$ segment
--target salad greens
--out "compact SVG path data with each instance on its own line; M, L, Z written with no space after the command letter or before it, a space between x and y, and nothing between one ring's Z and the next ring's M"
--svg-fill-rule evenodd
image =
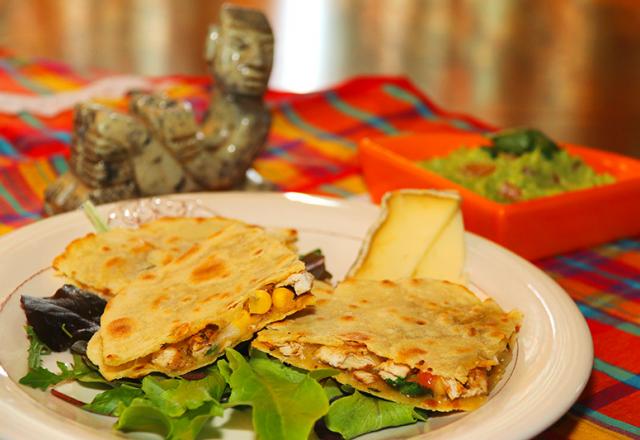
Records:
M219 402L226 388L226 382L216 367L212 367L205 378L191 381L182 379L168 379L152 375L145 377L142 381L142 390L149 401L164 413L171 417L180 417L188 410L193 410L198 408L206 402L214 401Z
M84 405L83 408L87 410L98 414L119 416L121 411L125 408L131 405L132 401L136 398L143 396L144 392L138 387L127 384L122 384L99 394L95 396L91 403Z
M88 291L65 283L53 296L44 298L22 295L20 301L29 324L47 347L54 351L63 351L69 349L72 344L79 340L88 341L100 327L100 318L106 305L105 300Z
M80 355L73 355L73 364L69 365L62 362L56 362L60 372L55 373L39 365L33 369L30 365L29 372L19 380L20 384L44 390L63 381L74 379L82 381L83 377L94 374L93 370L86 366Z
M340 386L340 384L333 379L328 379L323 382L323 388L325 393L327 397L330 402L336 399L345 395Z
M252 416L254 428L261 439L299 439L303 440L307 439L316 421L328 412L329 406L328 400L320 384L309 375L262 355L254 356L247 361L241 354L232 349L227 349L226 354L232 372L229 379L231 390L228 406L248 405L253 408Z
M51 350L42 342L40 340L36 334L32 326L28 325L25 328L30 344L28 351L28 365L30 369L35 369L41 367L42 361L41 356L51 353Z
M379 430L383 428L412 424L419 420L424 421L424 417L411 406L366 396L356 391L349 396L339 399L332 403L325 418L326 425L329 430L340 433L347 440L351 439L365 433Z
M356 391L350 386L341 385L332 378L339 372L330 368L307 372L286 365L260 351L253 351L246 357L234 349L226 349L226 357L198 374L201 379L167 378L161 375L148 375L140 381L106 381L78 354L73 353L73 364L57 363L59 372L55 374L42 366L41 356L50 353L31 327L26 328L30 343L29 372L20 380L21 384L45 390L64 381L75 380L90 385L97 385L109 388L95 396L91 402L82 406L86 411L118 417L114 427L124 432L139 431L156 433L170 440L194 440L211 418L222 416L225 408L251 406L254 431L260 439L307 439L318 420L323 420L326 427L348 439L383 428L413 423L424 418L413 407L367 396Z
M226 389L226 381L215 366L208 369L204 378L199 380L170 379L159 376L149 375L142 380L141 388L126 383L114 384L114 388L96 395L92 402L82 408L100 414L118 416L117 429L124 431L145 431L157 433L169 439L192 439L196 437L206 422L212 417L223 415L223 406L219 403Z
M115 426L119 430L126 432L136 431L153 432L162 435L169 440L188 440L195 439L207 422L213 417L222 416L223 412L222 406L217 401L209 401L195 409L187 411L178 417L171 417L158 408L150 401L144 398L135 398L130 405L121 411L119 418Z
M86 200L81 206L85 215L92 225L97 233L105 232L109 230L109 227L99 214L94 204L90 200Z

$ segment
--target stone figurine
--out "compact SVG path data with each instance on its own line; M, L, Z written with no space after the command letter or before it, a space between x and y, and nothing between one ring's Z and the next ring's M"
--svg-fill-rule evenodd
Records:
M200 127L189 105L158 94L135 93L131 96L128 114L92 103L79 103L74 110L73 131L69 170L45 190L45 212L50 215L74 209L88 199L97 204L137 197L182 192L236 188L245 184L245 176L253 161L265 145L271 124L271 115L263 100L272 68L274 40L271 28L265 16L260 11L225 5L221 11L219 26L210 27L206 48L206 57L210 71L215 80L210 106Z

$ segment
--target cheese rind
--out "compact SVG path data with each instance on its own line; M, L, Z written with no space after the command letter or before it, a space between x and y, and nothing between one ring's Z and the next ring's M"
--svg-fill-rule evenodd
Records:
M423 267L422 263L428 251L432 249L449 224L459 211L460 199L456 192L427 190L402 190L389 193L383 198L381 216L371 229L356 262L349 273L351 277L376 280L408 278L414 276L417 266ZM453 228L446 236L454 234L459 229ZM426 261L427 268L435 267L432 262ZM436 246L436 250L443 255L448 254Z

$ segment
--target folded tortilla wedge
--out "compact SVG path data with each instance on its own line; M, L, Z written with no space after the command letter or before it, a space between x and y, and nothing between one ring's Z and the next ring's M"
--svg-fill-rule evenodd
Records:
M445 411L475 409L485 401L489 392L498 380L509 361L521 320L521 314L517 311L506 313L491 299L482 301L464 287L445 281L426 279L407 279L398 281L347 279L335 289L314 287L315 306L283 321L275 323L259 333L253 343L254 347L294 366L305 369L338 368L337 381L368 393L390 400L430 410Z
M180 375L211 363L229 347L251 338L256 331L271 323L303 308L313 301L310 291L313 278L295 252L259 227L234 222L222 228L165 265L139 275L109 301L101 318L101 329L90 339L87 352L90 359L107 379L140 377L151 372L159 372L172 376Z
M100 294L108 298L114 295L139 275L152 271L169 263L192 247L217 231L232 224L243 224L236 220L221 217L199 218L178 217L158 219L142 225L138 229L116 228L99 234L92 233L71 242L62 253L55 258L52 264L58 273L66 277L70 283ZM267 232L294 250L298 233L293 229L272 229Z

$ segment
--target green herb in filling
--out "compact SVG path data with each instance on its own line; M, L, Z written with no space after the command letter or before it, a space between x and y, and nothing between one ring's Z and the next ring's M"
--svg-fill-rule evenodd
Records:
M398 378L394 380L388 379L385 380L388 384L396 389L401 393L408 396L413 397L422 396L427 394L431 395L433 394L431 390L423 387L416 382L410 381L405 378Z

